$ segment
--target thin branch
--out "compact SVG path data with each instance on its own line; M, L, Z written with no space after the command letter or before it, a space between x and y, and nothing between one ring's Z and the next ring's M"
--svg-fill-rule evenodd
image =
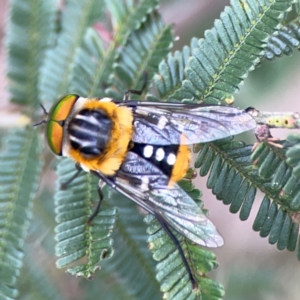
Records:
M257 123L257 124L261 125L265 124L266 125L270 128L280 128L295 129L299 129L300 127L300 113L296 112L272 112L260 111L255 109L251 107L247 109L247 111L254 119Z

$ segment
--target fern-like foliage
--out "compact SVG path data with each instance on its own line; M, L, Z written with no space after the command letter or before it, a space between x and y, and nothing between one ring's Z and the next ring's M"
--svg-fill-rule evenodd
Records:
M156 277L160 284L163 295L163 299L222 299L224 295L224 288L217 282L208 278L205 274L218 266L215 255L208 250L193 244L185 238L175 233L183 251L192 274L196 281L197 288L192 286L186 268L183 264L180 254L177 248L163 229L158 221L152 215L148 215L144 220L148 225L147 231L150 236L148 240L150 250L153 252L153 258L159 262L156 267L157 271ZM180 184L187 192L202 208L204 204L199 200L200 192L192 185L190 181L183 180Z
M50 104L59 97L69 92L88 97L101 97L109 95L120 99L126 90L140 88L143 75L147 70L149 80L153 79L151 86L159 92L157 96L148 94L147 99L170 101L191 101L217 103L231 103L240 85L247 75L260 61L270 38L281 26L281 21L290 8L294 0L232 0L212 29L205 32L204 39L193 38L190 45L166 57L173 39L169 25L165 26L156 10L159 0L124 1L68 0L58 15L55 1L19 1L11 0L10 20L8 26L7 48L9 56L8 72L12 102L29 105L28 113L33 116L36 110L32 109L40 100ZM103 189L104 205L92 224L86 223L99 197L97 192L98 180L83 172L64 191L60 187L76 172L73 162L62 158L57 164L57 187L55 195L56 233L56 254L60 257L57 262L58 267L67 267L69 273L87 277L99 276L104 283L103 288L112 294L106 299L156 299L160 297L156 278L165 299L223 299L224 291L221 285L207 277L207 273L217 267L215 256L208 250L191 244L185 237L176 234L199 288L194 290L177 249L152 216L146 216L149 247L158 263L155 272L150 255L142 246L147 239L145 225L135 205L107 187ZM200 176L210 173L207 184L219 200L230 206L230 212L239 212L242 221L248 218L258 188L266 195L253 227L263 236L269 236L270 243L276 243L279 249L296 250L300 201L297 153L290 145L288 151L273 148L266 144L259 145L251 159L251 146L228 139L199 146L196 167L200 167ZM9 132L3 143L4 149L0 154L1 169L0 173L2 206L1 213L1 228L0 267L1 281L0 296L6 299L13 299L17 296L16 282L22 262L24 239L27 231L41 166L39 157L42 143L32 129L24 128L19 131ZM94 24L103 20L105 6L110 11L113 33L109 42L102 40ZM194 200L199 202L199 192L187 181L181 184ZM298 30L296 25L287 39L296 45ZM102 275L93 275L100 267L104 268ZM116 206L120 207L118 220Z
M15 299L18 293L17 288L17 280L20 274L20 269L23 263L23 248L31 217L31 211L38 185L41 169L41 154L42 144L36 131L31 128L23 128L8 132L3 140L3 148L0 155L1 170L0 174L1 206L0 212L1 216L1 253L0 257L1 271L1 279L0 297L4 299ZM30 1L11 1L9 13L9 20L7 26L8 32L6 38L6 43L8 56L7 73L9 80L9 89L12 102L19 104L32 106L28 113L31 117L35 112L32 108L38 103L38 93L37 89L39 70L43 60L45 51L53 40L55 12L54 1L34 3Z
M240 211L240 220L246 220L249 216L256 193L256 187L252 184L252 180L255 176L251 160L251 146L246 146L243 142L231 141L231 139L226 139L213 143L211 143L201 146L200 151L195 161L195 167L200 169L200 176L205 176L209 173L207 183L207 187L210 188L218 200L222 200L225 205L230 205L230 210L232 213L236 213Z
M3 143L5 145L0 154L0 195L1 203L0 218L1 222L0 237L0 274L1 278L0 287L0 298L5 299L13 299L17 297L16 281L19 276L23 261L23 252L24 242L32 215L31 210L33 202L38 186L39 178L41 170L41 160L37 159L41 154L41 144L37 132L29 128L12 131L5 136Z
M196 159L195 164L196 168L200 167L200 175L203 176L209 174L206 187L211 188L217 199L222 200L225 205L230 205L229 210L233 213L240 212L240 220L246 220L249 216L255 197L257 188L265 194L258 214L255 220L253 227L254 231L259 231L261 236L265 237L269 236L269 244L277 244L277 249L282 250L286 248L291 251L295 249L298 238L298 229L299 225L296 219L296 213L299 209L300 182L296 177L292 175L292 168L286 163L285 150L262 142L256 149L254 153L251 152L251 146L247 146L243 143L224 140L211 144L207 144L197 147L200 151Z
M81 49L78 49L79 53L76 60L75 68L72 83L69 91L73 92L79 90L82 95L93 97L95 96L100 97L104 96L104 89L109 85L108 78L113 72L113 67L118 58L120 52L125 50L120 46L126 43L128 37L133 30L137 30L145 20L148 14L152 12L157 5L157 0L153 1L141 1L136 5L131 1L106 1L108 8L112 15L112 21L114 28L114 34L113 39L107 49L104 49L97 35L89 28L84 39ZM80 76L82 68L85 73L85 77ZM80 87L85 85L85 89Z
M129 199L118 193L110 189L108 206L118 207L118 217L114 234L114 242L115 254L112 259L106 261L102 264L103 270L113 281L117 281L117 286L122 286L126 294L136 299L157 299L161 298L158 282L156 281L154 267L154 262L151 258L151 254L145 246L147 238L146 230L146 226L143 221L143 218L139 212L139 208ZM117 298L123 298L122 294Z
M280 250L284 250L285 248L290 251L294 251L296 249L297 245L299 230L299 224L297 220L293 220L293 215L288 213L284 208L278 206L275 202L271 202L269 198L265 197L262 202L258 213L256 217L253 225L253 229L260 232L260 236L265 237L269 236L269 244L277 244L277 248Z
M291 55L293 51L293 48L299 48L300 42L300 30L299 17L291 22L279 29L278 34L271 37L269 41L265 50L265 58L272 60L276 57L281 57L284 55Z
M168 60L160 64L159 75L155 76L154 81L160 96L164 99L173 101L185 98L220 103L220 100L231 101L233 93L237 91L238 86L253 67L260 61L264 53L263 49L266 45L269 36L279 28L273 21L275 16L280 18L284 17L275 11L281 6L290 9L284 4L269 4L270 6L259 7L261 3L249 3L249 6L244 6L240 1L232 1L232 8L227 8L213 29L205 32L205 38L198 41L193 40L190 48L186 47L181 51L169 56ZM281 197L275 187L278 182L278 177L289 169L280 151L276 149L270 153L264 153L256 163L258 170L253 166L251 156L251 147L242 143L225 140L200 146L201 150L195 163L195 168L200 167L200 176L209 174L207 185L219 200L230 206L230 211L234 213L240 212L240 220L246 220L249 216L255 197L258 188L271 198L275 199L278 204L296 208L298 194L297 183L286 173L286 182L281 181L285 192ZM277 243L274 232L279 236L280 232L290 234L295 226L289 215L284 215L286 222L281 222L280 215L277 220L277 230L273 229L273 234L270 242ZM253 10L259 12L254 21L240 22L244 20L248 20L249 16L247 8L251 6ZM246 60L240 61L241 53L248 53L249 55ZM272 184L270 185L269 177L275 173ZM292 201L288 204L287 195L292 195ZM226 35L227 39L221 41L218 37ZM279 248L283 249L282 237ZM290 238L294 241L294 235Z
M95 21L100 20L103 4L101 1L96 0L80 1L72 0L67 2L61 16L62 21L61 28L55 39L56 45L51 48L47 51L39 82L39 87L41 98L43 102L52 102L58 98L66 94L69 88L73 74L75 62L77 57L77 51L82 44L85 33L88 27L92 25Z
M277 57L281 57L284 55L291 55L294 47L299 49L300 40L299 15L300 8L300 4L299 0L295 0L293 5L293 9L292 18L289 18L289 14L285 13L285 17L284 24L280 29L271 36L265 49L265 58L269 60L273 60Z
M56 255L61 257L57 262L57 266L61 268L74 262L81 258L85 258L86 262L78 265L67 270L69 273L91 278L102 259L107 258L113 255L112 241L109 237L112 231L114 225L116 212L115 208L107 209L102 209L100 213L93 219L93 226L89 226L87 216L91 215L93 211L91 203L99 198L97 194L97 180L86 173L82 174L69 184L67 190L61 190L61 185L68 181L75 171L74 164L69 160L64 159L58 166L57 172L59 179L57 183L57 192L55 196L56 214L56 220L59 224L56 228Z
M158 98L150 94L146 96L149 100L153 100L158 101L167 100L174 101L174 99L180 99L180 96L176 96L176 93L180 86L184 78L184 70L187 65L192 49L196 48L198 43L198 39L194 38L190 42L190 47L184 46L181 52L176 50L175 53L169 53L167 59L161 62L159 66L158 74L155 74L153 81L155 87L158 93Z
M92 28L88 28L85 33L83 39L82 46L78 49L76 62L74 68L73 76L69 90L70 92L79 94L80 95L92 97L93 96L101 97L106 96L104 92L103 87L106 81L105 75L107 70L107 65L113 63L113 56L109 61L105 53L105 49L96 31Z
M64 182L71 178L75 171L74 164L69 161L62 160L58 163L58 189L56 195L56 210L58 225L56 229L57 233L56 238L59 242L56 248L56 253L63 256L58 262L58 266L62 267L75 261L89 254L98 257L94 252L93 245L95 242L93 235L99 233L98 227L93 222L93 226L88 226L86 222L92 213L92 204L94 200L98 198L96 195L92 196L88 193L83 191L87 189L93 189L97 186L96 182L91 183L88 175L82 175L65 191L60 191L59 186ZM105 73L101 62L105 61L110 61L110 52L105 51L97 37L94 30L88 29L84 37L82 47L78 49L77 61L74 68L77 72L74 75L74 83L80 83L80 92L91 97L96 90L94 88ZM137 48L153 49L153 55L149 50L144 55L149 55L149 60L142 61L143 65L135 62L133 58L127 57L127 62L133 61L133 70L138 76L142 76L143 72L152 66L153 73L153 64L158 63L164 56L167 52L172 39L169 28L163 25L158 14L146 15L145 20L141 27L132 33L133 37L140 36L145 33L149 32L147 39L135 39ZM103 257L95 261L91 261L95 258L87 256L87 263L67 270L71 273L87 277L91 277ZM111 241L106 244L103 241L103 247L99 246L99 251L105 251L112 254ZM132 43L128 42L121 49L122 54L128 52L132 49ZM115 216L113 212L109 218L112 225L115 221ZM80 70L82 70L87 77L78 76ZM98 63L94 65L95 57L100 59ZM127 87L124 84L122 92L123 95ZM160 51L155 50L157 45L160 45ZM107 228L110 233L113 228ZM116 63L120 59L116 57ZM136 83L132 83L134 89ZM130 42L131 34L128 38ZM88 63L83 65L83 61ZM73 225L76 229L72 230ZM81 194L77 193L81 190ZM107 253L107 257L111 256Z
M299 210L300 206L299 192L300 190L299 183L299 179L292 174L292 168L286 162L286 157L285 155L286 149L281 149L262 142L252 155L252 159L257 167L259 178L266 181L263 186L261 186L262 191L266 193L268 197L272 198L285 209L295 211Z
M138 31L134 31L128 38L127 42L120 50L120 54L114 66L114 72L110 77L110 84L113 86L105 92L114 99L122 99L125 91L137 87L144 77L144 72L147 71L149 80L157 70L158 65L168 52L173 38L170 27L164 25L157 12L149 15Z
M287 151L286 153L287 159L286 161L288 165L292 167L292 171L294 176L298 178L300 181L300 136L298 135L289 135L287 139L291 144L291 145Z
M7 33L6 42L9 60L8 66L7 75L10 80L9 90L11 95L11 101L20 104L27 104L36 105L39 99L37 87L38 83L39 70L42 63L47 48L53 43L55 23L55 0L43 1L38 1L38 4L32 1L24 1L12 0L10 5L9 20L7 27L8 31Z
M202 100L200 94L211 102L218 103L222 100L229 100L247 74L260 60L263 55L263 51L270 34L278 28L282 15L277 13L276 9L288 10L289 6L282 3L268 3L264 7L254 1L249 1L249 6L244 6L240 1L232 1L232 8L226 8L221 20L216 22L216 27L207 32L204 40L192 39L191 48L184 47L183 53L177 52L173 55L169 55L168 63L160 63L160 70L166 70L162 77L160 73L155 78L155 82L161 95L167 100L181 100L185 98ZM78 51L77 60L74 69L74 87L78 85L81 94L91 96L98 91L99 84L108 85L107 94L116 98L120 98L128 88L136 88L140 82L144 71L149 71L151 77L161 58L163 58L168 50L171 41L170 29L163 26L156 13L145 14L144 22L139 23L138 28L128 35L123 32L126 38L122 42L118 41L118 31L107 51L97 39L95 31L89 29L84 36L82 45ZM240 215L243 220L248 218L256 193L256 189L251 182L255 176L252 169L250 153L251 148L233 141L233 145L221 147L219 152L209 159L205 158L205 165L207 172L214 158L218 159L215 168L220 167L220 159L223 153L229 153L221 173L222 178L217 178L214 186L212 176L209 184L213 185L213 192L226 202L233 194L236 198L232 205L232 212L241 211ZM158 264L159 276L162 290L169 299L188 295L192 297L222 297L223 293L222 287L212 281L209 285L202 277L196 275L201 268L196 261L204 260L209 252L191 251L189 242L179 237L183 249L187 251L185 255L196 259L189 261L191 269L194 269L199 286L198 296L197 292L193 290L184 266L178 254L175 248L166 237L158 239L158 244L149 240L152 249L159 260L166 259L168 263L175 261L174 269L163 268L166 262ZM59 260L59 264L70 263L83 256L84 248L78 247L73 254L62 246L61 250L67 259ZM216 264L205 261L208 265L202 269L203 273L210 271ZM124 16L120 13L112 23L121 25ZM87 218L91 213L89 209L80 208L81 213ZM247 61L242 61L240 57L247 52ZM113 63L113 69L107 68L106 62ZM236 164L232 168L232 157L236 158ZM74 272L82 270L80 266L73 268ZM153 231L148 231L151 235L158 232L157 228ZM80 76L82 70L89 79ZM107 82L107 70L112 70ZM250 15L250 8L258 14ZM75 218L80 218L74 208ZM113 11L117 8L113 6L109 9ZM230 190L230 186L235 186L234 190ZM68 243L69 236L63 243ZM81 60L88 61L82 65ZM124 29L115 26L119 31ZM185 273L185 278L179 277ZM178 274L175 270L182 270ZM273 19L278 19L276 24ZM239 172L244 172L243 177ZM156 241L158 237L152 237ZM170 253L169 247L173 249ZM118 43L122 44L117 48Z
M25 251L26 259L24 262L24 266L21 271L22 283L21 281L20 294L22 295L22 299L27 300L32 300L30 299L39 300L51 300L55 299L57 300L61 300L65 299L61 294L58 287L49 275L47 271L47 268L43 268L39 265L40 259L43 255L39 255L39 259L36 258L36 253L32 249L32 245L25 245ZM47 267L53 262L48 260L47 263Z
M109 10L112 15L112 21L114 29L114 43L119 44L124 44L127 39L128 35L134 30L138 29L145 20L149 14L151 14L158 6L158 0L142 0L137 3L133 1L129 0L122 1L114 0L113 1L107 0L106 2Z
M157 76L155 83L161 90L163 85L169 85L170 78L178 77L172 85L174 90L168 90L168 99L173 101L186 99L209 103L232 103L233 94L239 91L239 86L247 75L260 61L264 54L264 49L271 34L275 32L279 27L285 11L290 11L293 0L287 2L267 1L257 1L253 0L245 1L233 0L230 7L226 7L219 20L216 20L214 28L205 32L204 39L198 40L198 46L194 48L182 73L180 74L174 69L175 65L169 65L171 72ZM164 78L164 75L168 77L167 82ZM175 82L181 82L180 87ZM179 74L182 79L178 78Z

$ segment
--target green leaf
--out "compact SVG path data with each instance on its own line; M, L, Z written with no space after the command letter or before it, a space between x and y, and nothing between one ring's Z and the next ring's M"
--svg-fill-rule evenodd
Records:
M250 185L253 179L252 173L253 169L251 165L251 147L241 142L233 141L230 139L225 139L212 143L201 145L201 149L196 159L195 164L196 168L200 167L200 175L205 176L209 173L207 183L207 187L211 189L218 199L223 201L223 203L230 206L230 211L234 213L238 212L240 209L240 216L241 220L246 220L248 217L252 207L253 202L255 198L256 190L255 186Z
M252 158L258 170L258 174L260 179L265 181L264 190L268 194L270 198L276 199L276 203L280 204L284 208L295 211L299 209L300 203L299 193L300 193L299 179L292 174L293 168L288 165L285 154L292 150L291 146L287 141L284 145L285 149L280 149L279 147L275 147L267 143L261 143L255 150L252 155Z
M132 87L134 87L142 76L144 70L149 71L152 75L158 62L163 58L168 49L172 39L170 29L164 26L158 14L149 15L157 5L157 1L149 2L150 1L141 2L136 6L132 7L133 3L127 2L117 2L109 1L107 4L113 14L113 18L118 20L115 26L115 33L113 41L109 45L108 49L104 49L98 35L92 29L88 29L83 40L83 44L78 50L72 83L70 91L75 92L81 95L92 97L94 96L101 97L105 96L102 87L114 85L112 89L108 89L106 93L111 94L118 99L122 99L125 91ZM128 78L128 70L136 73L131 80L131 84L126 81L124 75ZM116 95L113 91L121 84L117 80L123 81L123 90ZM141 57L142 66L134 61L131 52L135 52L135 59ZM118 76L118 69L123 74L119 80ZM118 36L122 36L122 41L118 41ZM149 53L149 49L153 49L153 53ZM124 46L120 47L119 43Z
M64 95L69 91L69 87L73 74L78 51L83 42L83 40L86 30L98 20L100 21L103 4L96 0L90 0L80 1L72 0L67 2L67 4L62 13L62 19L61 30L57 37L56 46L53 48L48 50L46 54L45 62L41 71L41 75L39 87L42 100L45 102L51 102Z
M164 25L158 13L154 13L148 15L146 20L142 23L140 28L131 33L125 45L121 47L119 56L114 66L114 73L111 75L110 80L112 87L106 91L108 95L115 99L122 99L125 91L138 88L139 84L143 79L146 70L148 76L148 80L152 78L154 73L157 71L157 67L160 62L167 54L173 40L171 29L170 27Z
M3 144L5 145L0 154L0 198L1 202L0 213L0 222L1 226L0 233L0 275L1 279L0 288L0 298L5 299L15 299L18 293L16 287L16 283L20 273L20 269L23 264L23 252L24 242L32 215L32 211L33 200L37 191L42 164L39 158L41 154L41 145L36 131L31 128L16 130L12 130L5 136Z
M184 237L174 232L182 250L190 270L195 281L195 286L193 286L185 265L177 248L166 232L162 229L161 225L154 216L149 214L144 220L148 225L147 231L150 236L148 239L149 247L153 254L153 258L159 262L156 267L157 271L156 279L160 282L161 290L163 293L163 299L221 299L224 295L223 287L218 283L208 278L206 273L214 269L218 266L215 255L210 251L192 243ZM191 182L186 180L181 180L180 185L198 204L202 209L203 203L199 198L201 193L194 193L197 191ZM203 226L204 231L208 229Z
M92 97L96 96L100 98L105 96L102 84L106 79L104 79L103 75L106 71L107 65L112 65L114 61L113 56L111 60L107 57L105 57L105 50L99 37L98 33L92 28L88 28L85 33L83 39L82 46L78 49L77 54L76 62L74 68L70 91L77 94L88 97Z
M9 85L9 90L11 94L11 101L18 104L25 104L33 106L37 106L39 99L38 89L37 91L39 71L44 59L46 49L52 45L54 41L55 17L55 8L56 0L43 1L41 0L35 1L27 0L21 1L15 0L11 0L7 27L6 42L6 46L8 54L8 60L7 75L10 80Z
M293 221L291 215L276 206L275 202L271 203L269 199L265 197L261 205L253 225L253 229L256 231L260 231L260 235L263 237L269 236L269 243L273 244L277 243L277 247L279 250L283 250L286 248L290 251L295 251L296 245L298 238L298 231L299 225L297 222Z
M20 294L24 300L54 300L61 300L65 299L59 291L57 284L52 279L49 275L49 271L44 267L42 262L49 258L48 256L36 258L36 251L32 251L32 244L28 244L30 245L26 245L26 253L25 251L26 259L24 262L24 266L21 271L21 275L22 279L20 290ZM38 248L40 252L43 250Z
M283 12L290 10L293 0L285 2L279 1L274 1L270 2L251 0L244 1L240 0L231 0L231 7L226 7L219 20L215 21L214 28L205 32L204 39L200 39L197 46L193 46L192 52L188 59L187 63L184 67L184 73L180 76L183 80L180 88L175 92L171 89L178 86L174 80L173 86L164 80L165 74L162 74L157 85L161 94L169 94L168 100L173 101L181 101L184 99L193 99L200 102L213 103L232 102L232 94L239 92L239 87L247 76L248 72L252 70L260 61L264 54L264 50L271 35L279 29L280 23L284 16ZM182 62L185 56L183 53L178 65L182 66Z
M69 273L88 278L92 277L94 273L99 267L99 265L103 259L111 257L114 251L112 247L113 242L110 236L113 229L116 217L116 209L112 208L102 209L92 221L91 225L87 222L93 211L93 202L99 199L97 192L97 178L86 173L82 173L68 185L67 190L61 190L60 186L73 176L76 171L73 162L68 159L63 159L59 161L57 169L58 178L57 185L57 191L55 195L56 216L56 220L59 224L55 229L57 242L55 250L57 256L61 257L57 262L57 266L61 268L66 266L84 257L87 261L84 263L80 263L73 267L66 269Z
M178 96L178 90L184 78L184 70L187 64L189 58L191 54L191 49L197 47L198 39L192 38L190 47L184 46L181 52L176 50L174 54L170 53L166 59L159 64L158 74L154 74L153 83L157 90L159 95L157 98L153 95L148 95L148 99L153 99L157 101L161 100L165 100L169 99L170 101L181 100L187 98L188 94L185 95L180 92Z
M217 199L222 200L224 204L230 205L229 210L233 213L240 211L240 219L244 220L248 219L256 193L257 188L261 190L265 195L260 208L253 225L253 229L260 232L261 237L269 237L269 244L276 244L278 249L282 250L286 248L291 251L295 250L298 234L296 231L299 225L294 221L292 212L299 209L299 180L292 175L291 169L285 161L285 150L262 142L251 154L251 146L247 146L243 143L226 139L212 143L201 145L200 152L196 158L195 167L200 167L200 175L204 176L209 172L207 183L208 188L211 188ZM252 158L254 161L256 170L252 164ZM297 138L294 136L294 143Z
M276 56L277 57L281 57L284 55L288 55L288 56L292 55L293 48L299 48L300 42L300 35L299 30L300 26L299 22L299 18L290 22L281 28L276 35L272 35L267 44L265 52L265 57L270 60L274 60Z
M286 161L288 165L292 167L292 171L295 177L298 177L296 178L300 179L300 136L295 134L296 135L289 135L287 138L288 141L292 143L291 147L287 150L286 154L287 158Z
M103 275L108 274L116 282L118 286L126 290L125 294L135 299L160 299L161 295L159 291L159 287L155 277L154 261L151 258L151 254L146 246L147 235L146 234L146 227L139 209L134 202L114 190L110 189L108 205L114 207L118 207L118 218L114 235L114 246L116 250L114 256L111 260L107 260L102 264L103 268ZM123 299L122 293L118 298Z
M158 0L142 0L136 3L135 1L129 0L124 1L112 0L107 0L106 3L109 9L112 14L112 21L114 29L115 35L114 39L116 44L120 44L124 43L127 39L128 35L134 30L138 29L141 25L146 19L147 15L152 13L158 6Z

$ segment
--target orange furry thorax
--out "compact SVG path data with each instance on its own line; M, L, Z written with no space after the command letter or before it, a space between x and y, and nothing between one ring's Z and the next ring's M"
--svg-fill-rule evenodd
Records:
M108 116L111 120L113 124L111 132L111 136L109 141L101 154L96 157L90 158L83 157L79 151L71 148L68 154L73 160L79 163L85 169L87 169L100 172L105 175L110 176L114 175L121 165L127 153L128 147L131 137L133 131L132 126L133 118L131 109L124 107L120 107L110 101L100 101L97 99L90 99L81 109L98 110L105 111Z

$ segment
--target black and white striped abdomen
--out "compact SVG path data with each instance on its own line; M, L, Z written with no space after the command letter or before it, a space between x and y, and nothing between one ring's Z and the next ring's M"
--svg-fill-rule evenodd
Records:
M111 136L112 126L112 122L105 112L102 110L97 110L83 109L76 114L68 124L68 130L70 142L71 147L75 150L78 150L84 156L91 157L96 156L103 153L103 151L109 141Z
M175 164L176 163L179 145L154 145L139 143L132 143L131 151L137 154L147 160L148 162L157 167L166 175L170 178Z

